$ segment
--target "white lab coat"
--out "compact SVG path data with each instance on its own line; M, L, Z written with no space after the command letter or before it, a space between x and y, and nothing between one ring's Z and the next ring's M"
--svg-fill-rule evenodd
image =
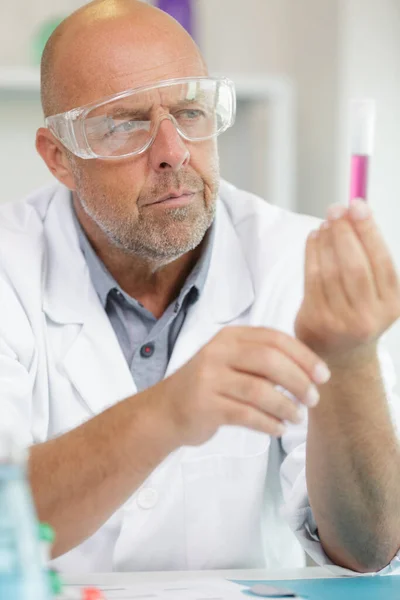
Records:
M54 562L61 569L76 572L123 570L163 570L295 566L303 564L303 553L287 522L303 545L320 564L330 564L320 547L307 497L305 477L305 451L306 423L299 426L290 426L281 443L262 434L237 427L224 427L207 443L199 447L184 447L171 454L95 535ZM74 428L120 400L136 393L135 384L108 318L91 283L72 218L69 190L56 183L21 202L0 207L0 386L1 392L0 419L19 431L27 444L43 442ZM223 182L217 208L215 241L207 282L198 302L190 309L169 363L167 376L179 368L222 328L231 325L263 325L293 334L293 323L302 299L305 242L308 234L318 223L316 219L286 212ZM393 372L389 361L383 366L388 393L393 384ZM387 569L396 568L400 562L397 557Z

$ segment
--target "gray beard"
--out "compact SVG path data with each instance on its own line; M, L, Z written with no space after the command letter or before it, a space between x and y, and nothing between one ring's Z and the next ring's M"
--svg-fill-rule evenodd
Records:
M104 222L100 215L89 209L85 201L79 197L81 205L85 212L96 224L106 236L112 245L128 255L137 257L154 265L155 271L193 250L201 243L214 220L216 209L216 198L210 206L205 206L192 217L193 206L165 209L165 220L164 235L162 229L162 220L154 219L140 215L136 222L116 218L114 223ZM186 224L190 230L186 235L182 235L182 229L178 226Z

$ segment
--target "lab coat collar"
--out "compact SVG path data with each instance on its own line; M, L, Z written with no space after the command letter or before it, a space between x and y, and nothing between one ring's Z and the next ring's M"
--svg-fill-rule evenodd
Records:
M254 302L254 290L250 271L245 258L242 246L234 227L224 198L218 198L215 237L210 266L205 288L201 297L201 303L200 310L209 315L212 320L220 324L227 324L235 319L247 309Z
M47 245L44 299L43 309L48 319L65 327L57 327L52 330L52 341L59 337L56 348L63 344L59 359L68 378L91 413L95 415L101 412L114 403L135 394L137 390L129 368L116 335L90 279L89 271L80 248L72 211L71 194L66 188L59 187L49 207L44 224L45 236Z
M73 220L71 191L59 184L49 205L44 222L44 235L46 244L43 301L44 312L55 322L61 324L84 323L90 309L90 302L93 298L91 282L88 273L88 269L83 255L80 249L77 232Z
M50 203L44 223L45 237L47 246L44 285L44 311L49 319L63 327L55 327L52 335L68 340L62 351L62 365L69 379L92 414L98 414L117 401L134 395L137 389L116 335L91 281L89 271L79 245L79 241L73 218L70 191L60 186ZM254 294L250 275L237 234L223 201L219 199L217 208L215 237L209 270L203 291L198 301L190 307L169 363L167 375L179 368L219 331L223 325L232 321L247 309L253 300ZM76 328L63 338L63 331L67 326Z
M73 220L70 191L63 186L59 186L49 206L44 225L47 248L47 265L44 283L44 311L54 321L61 324L76 323L84 323L93 313L93 303L100 302L92 286L87 265L80 248L77 232ZM217 203L216 222L216 229L209 271L204 289L199 301L189 310L195 312L203 311L204 316L217 323L226 324L235 319L251 305L254 299L254 290L251 276L240 241L234 227L224 198L219 198Z

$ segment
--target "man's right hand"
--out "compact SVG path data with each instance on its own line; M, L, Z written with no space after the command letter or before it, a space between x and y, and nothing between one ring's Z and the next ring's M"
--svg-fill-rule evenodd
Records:
M326 383L330 376L328 368L320 358L300 341L276 330L256 327L226 327L205 346L184 366L151 390L159 397L164 426L166 418L176 437L176 446L204 444L222 425L243 426L275 436L281 436L285 430L285 421L299 424L304 417L304 406L314 407L320 398L316 384ZM296 397L297 403L282 393L282 388Z
M172 375L154 386L120 402L67 433L31 448L29 465L31 482L39 518L52 524L58 535L53 556L65 553L91 535L137 490L160 463L176 448L186 445L198 445L208 440L223 425L243 426L275 436L282 435L285 421L297 423L301 418L298 404L315 405L319 397L315 385L327 381L329 374L320 359L301 342L285 334L267 328L227 327L220 332L186 364ZM297 403L280 392L282 388L296 397Z

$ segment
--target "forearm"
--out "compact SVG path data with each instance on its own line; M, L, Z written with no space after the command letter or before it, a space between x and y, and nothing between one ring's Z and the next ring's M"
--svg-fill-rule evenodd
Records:
M310 412L307 445L307 482L310 501L316 521L320 538L326 552L335 563L360 571L378 570L391 560L400 547L400 514L397 507L400 490L400 458L399 445L391 421L377 356L375 352L366 363L352 366L347 372L344 366L333 368L331 381L322 388L320 405Z
M95 532L124 502L142 483L154 469L175 447L175 441L160 410L160 402L152 396L152 389L121 402L74 430L56 439L33 447L30 456L30 479L39 517L43 521L49 522L55 529L57 537L53 555L58 556L73 548Z

